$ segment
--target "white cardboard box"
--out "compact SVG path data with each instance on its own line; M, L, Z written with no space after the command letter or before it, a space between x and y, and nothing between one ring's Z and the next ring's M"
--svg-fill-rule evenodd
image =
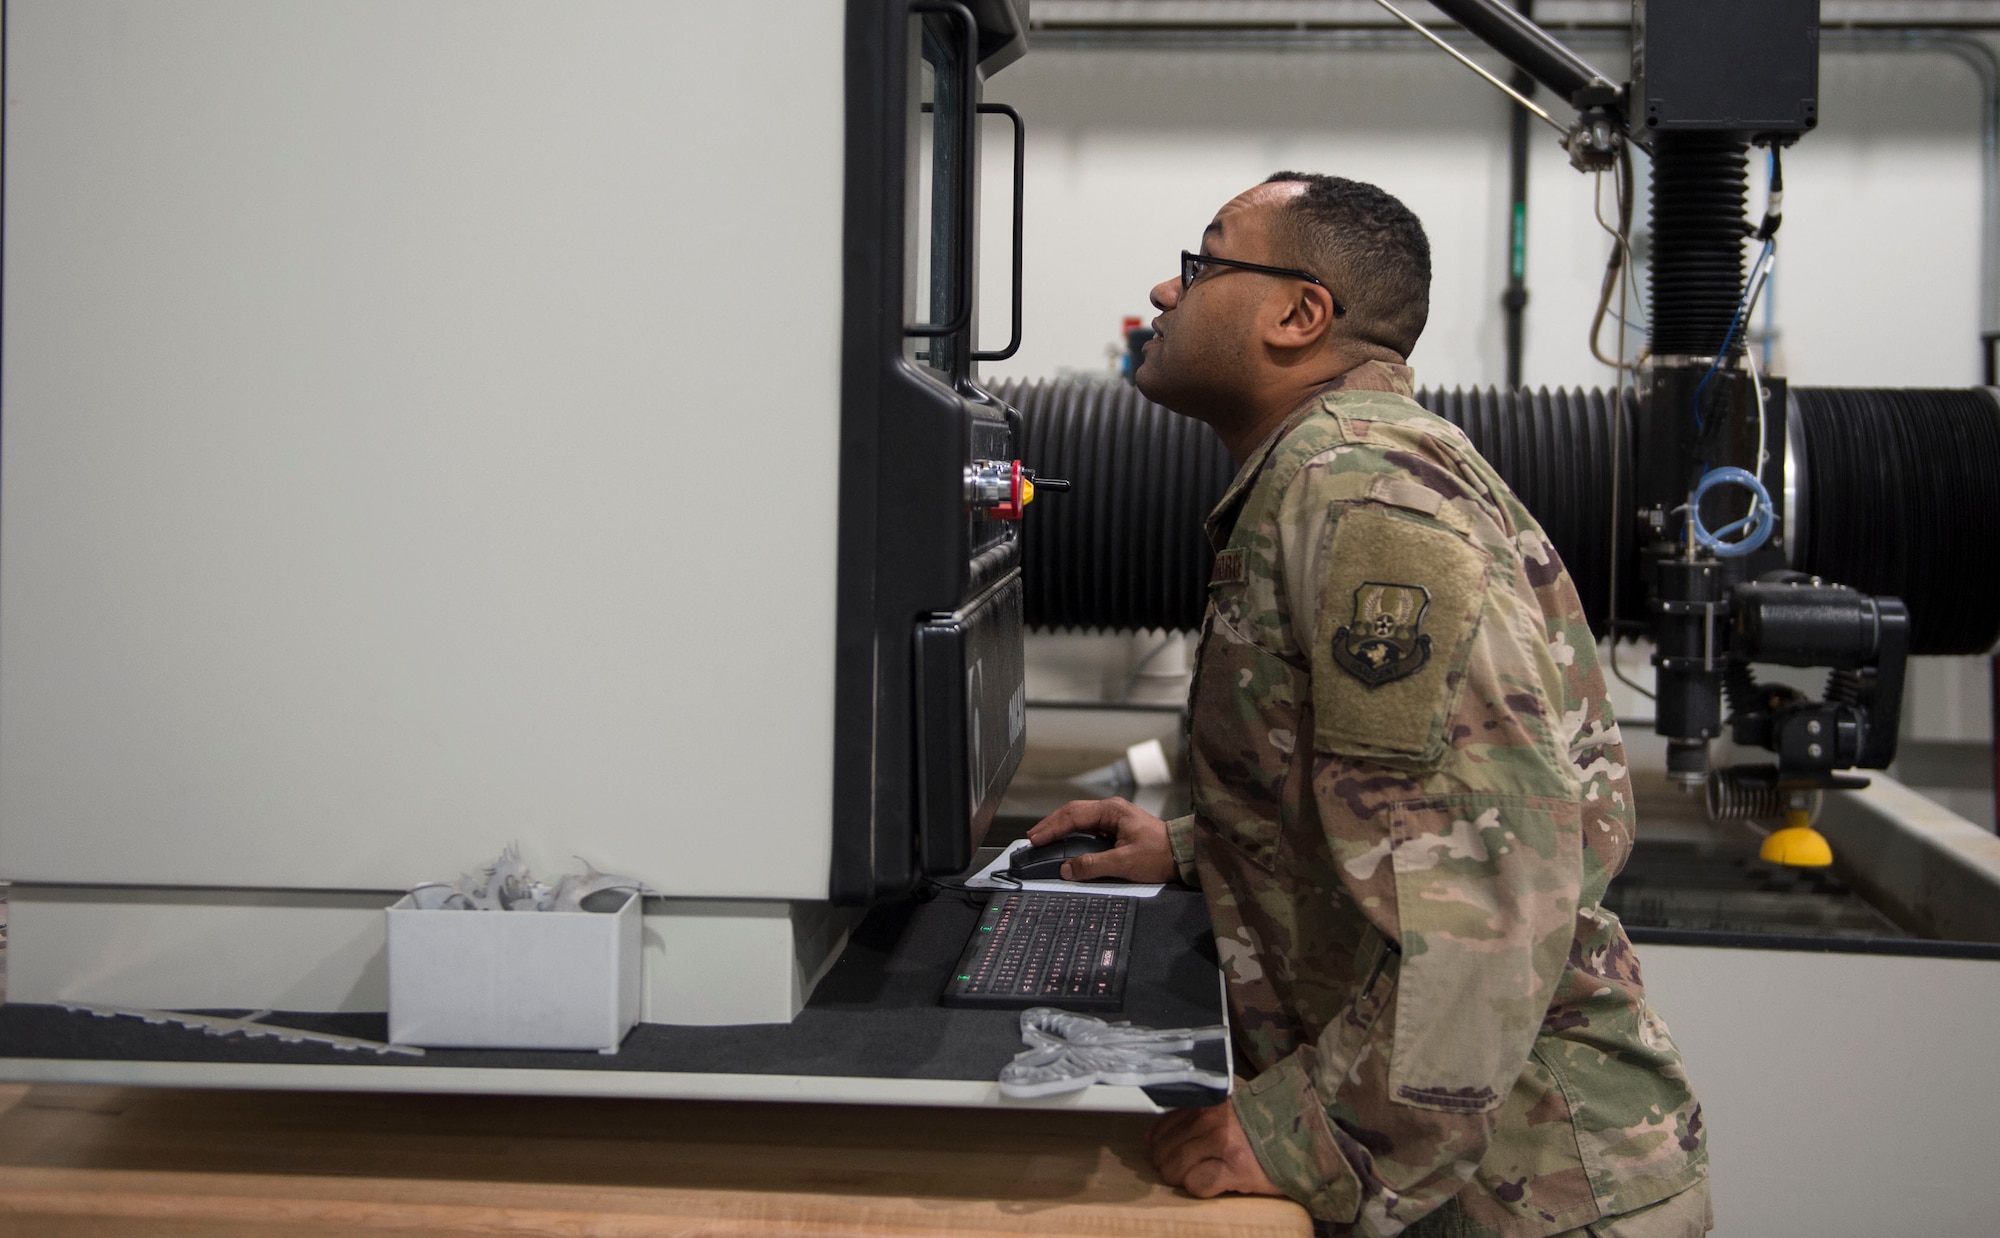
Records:
M389 974L389 1040L394 1043L440 1048L563 1049L613 1053L637 1021L640 1006L641 898L628 890L614 912L419 910L408 895L386 910Z

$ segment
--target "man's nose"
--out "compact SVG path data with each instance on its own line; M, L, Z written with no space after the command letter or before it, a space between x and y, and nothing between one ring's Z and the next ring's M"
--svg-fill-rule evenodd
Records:
M1180 281L1176 278L1166 280L1154 286L1150 295L1150 302L1157 309L1163 312L1172 310L1177 304L1181 290Z

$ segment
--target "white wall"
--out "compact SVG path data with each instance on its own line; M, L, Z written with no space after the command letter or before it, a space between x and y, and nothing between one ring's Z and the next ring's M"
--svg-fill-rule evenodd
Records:
M2000 1095L2000 1072L1993 1069L1988 1030L2000 1014L2000 963L1989 961L1642 945L1638 949L1649 997L1673 1030L1709 1126L1717 1238L1858 1238L1865 1235L1921 1235L1956 1238L1993 1234L2000 1203L2000 1176L1994 1175L1990 1114Z
M1025 345L1013 360L986 367L993 376L1048 377L1066 369L1103 370L1122 315L1152 316L1145 298L1224 200L1279 168L1334 172L1376 182L1405 199L1430 230L1436 272L1431 326L1413 358L1421 383L1495 384L1504 378L1503 316L1498 305L1506 271L1507 102L1491 88L1437 52L1097 51L1039 48L991 82L988 97L1017 105L1028 121ZM1968 385L1978 381L1979 89L1964 64L1938 53L1863 55L1830 50L1822 59L1822 124L1787 159L1787 199L1776 294L1784 372L1797 383L1832 385ZM1535 385L1607 385L1611 372L1590 358L1585 339L1608 244L1591 215L1592 180L1571 170L1550 129L1533 126L1526 379ZM1004 125L990 130L983 321L996 344L1006 323ZM1608 72L1626 67L1623 50L1598 42L1585 53ZM1759 166L1752 209L1763 205Z
M1991 741L1995 738L1993 725L1994 689L1990 660L1984 656L1963 657L1924 657L1911 659L1908 669L1908 690L1900 733L1907 739L1962 741Z

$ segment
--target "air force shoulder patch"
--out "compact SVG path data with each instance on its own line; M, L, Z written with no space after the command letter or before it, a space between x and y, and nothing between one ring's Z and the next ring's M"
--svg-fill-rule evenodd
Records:
M1423 586L1368 582L1355 589L1352 622L1339 628L1332 638L1332 657L1337 666L1372 689L1417 672L1430 660L1431 637L1422 631L1423 620L1430 603L1430 593Z
M1316 745L1327 753L1432 768L1449 752L1454 715L1479 630L1492 563L1489 555L1454 530L1370 506L1342 509L1326 549L1311 653Z

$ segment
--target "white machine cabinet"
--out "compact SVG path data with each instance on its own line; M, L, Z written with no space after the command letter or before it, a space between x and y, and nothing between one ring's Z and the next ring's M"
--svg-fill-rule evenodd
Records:
M514 842L544 872L590 864L648 881L646 1019L694 1024L783 1020L797 1009L855 907L964 862L1018 757L1019 603L1014 526L984 518L966 486L982 459L1012 457L1010 420L972 385L976 114L983 77L1021 51L1014 3L601 0L12 0L6 27L4 405L0 410L0 878L13 882L10 998L174 1008L382 1009L381 906L417 881L450 879Z

